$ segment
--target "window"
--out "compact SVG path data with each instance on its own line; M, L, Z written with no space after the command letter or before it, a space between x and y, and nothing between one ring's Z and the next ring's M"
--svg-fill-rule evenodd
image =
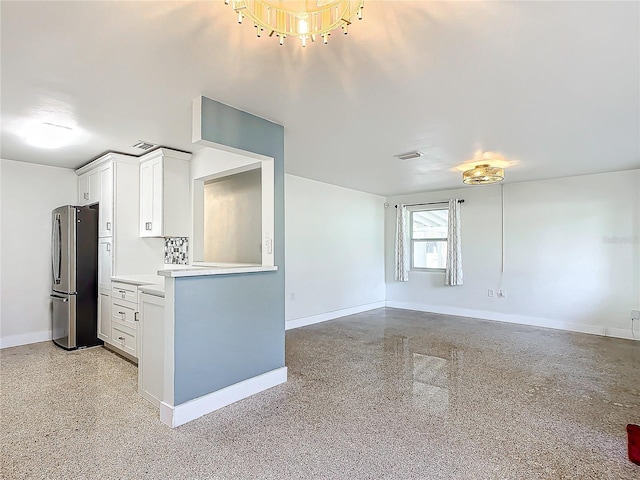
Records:
M411 270L429 270L444 271L446 267L447 249L448 217L448 209L435 208L433 209L427 209L415 210L410 212L411 234Z

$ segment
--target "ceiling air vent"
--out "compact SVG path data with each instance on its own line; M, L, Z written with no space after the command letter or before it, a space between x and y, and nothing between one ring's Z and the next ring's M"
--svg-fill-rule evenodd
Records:
M148 142L142 141L138 141L138 142L132 145L131 144L131 148L141 149L139 150L147 151L157 146L157 145Z
M423 153L419 151L411 151L413 152L409 152L395 155L395 157L401 160L407 160L417 158L424 156L424 153Z

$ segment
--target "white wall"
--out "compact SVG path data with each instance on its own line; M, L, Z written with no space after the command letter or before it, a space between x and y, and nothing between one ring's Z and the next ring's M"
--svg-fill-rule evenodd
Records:
M501 212L500 185L468 188L388 198L390 206L386 215L386 305L420 310L529 324L631 338L630 310L640 305L640 170L627 171L504 185L505 273L501 275ZM449 198L465 198L462 208L463 263L465 284L459 287L445 287L443 273L411 272L408 284L393 281L393 258L395 223L395 204L442 200ZM487 289L506 289L507 298L487 297Z
M285 175L285 241L286 263L285 285L286 297L285 315L288 328L317 322L382 306L385 298L384 271L384 198L379 196L327 184L291 175Z
M0 204L1 210L0 231L1 283L0 299L0 343L3 347L47 340L51 338L50 311L50 214L58 206L77 203L77 177L73 170L13 161L2 159L0 163Z

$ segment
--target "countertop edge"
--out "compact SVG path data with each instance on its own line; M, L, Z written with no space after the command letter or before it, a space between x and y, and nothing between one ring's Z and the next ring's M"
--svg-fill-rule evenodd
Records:
M143 294L145 294L159 297L164 298L165 294L164 290L163 288L153 284L149 285L140 286L139 291Z
M157 274L164 277L186 277L199 276L222 275L248 273L254 273L274 271L278 270L278 266L250 266L246 267L213 267L209 268L205 267L195 267L192 269L178 269L174 270L170 269L159 270Z
M135 279L136 275L114 275L110 277L111 281L116 282L124 283L138 286L159 284L163 281L163 277L159 276L157 280L151 281L148 279L144 279L136 278Z

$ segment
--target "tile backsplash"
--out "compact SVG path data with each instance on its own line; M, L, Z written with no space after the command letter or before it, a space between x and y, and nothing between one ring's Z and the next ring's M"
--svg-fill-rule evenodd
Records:
M188 237L165 237L164 260L164 264L174 264L187 265L189 261L188 258Z

